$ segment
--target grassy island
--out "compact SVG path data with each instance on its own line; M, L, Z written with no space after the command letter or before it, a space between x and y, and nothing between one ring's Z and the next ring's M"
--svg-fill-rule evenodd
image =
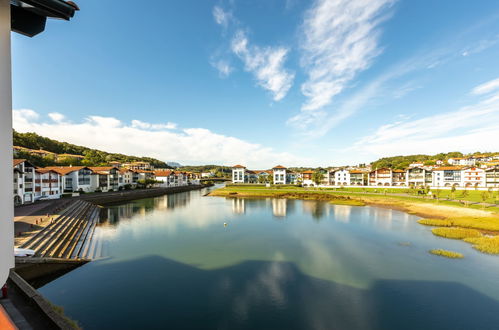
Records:
M460 259L464 258L464 255L460 253L446 250L440 249L432 249L434 250L430 250L429 253L436 255L453 259Z

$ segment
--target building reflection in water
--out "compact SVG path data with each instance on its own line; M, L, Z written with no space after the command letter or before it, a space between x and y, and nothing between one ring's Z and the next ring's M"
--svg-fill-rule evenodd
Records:
M187 192L161 196L154 198L138 200L126 204L111 206L106 208L102 208L100 214L100 224L114 225L121 221L127 220L138 217L144 218L149 213L156 211L166 211L187 206L190 201L191 193Z
M304 200L303 202L302 200L303 209L303 213L308 213L312 215L312 216L315 221L319 221L323 218L328 215L329 211L329 203L321 201L308 200Z
M287 213L287 199L272 199L272 204L273 216L278 217L286 217Z
M245 214L246 209L245 204L245 199L233 198L232 201L232 209L233 213L238 214Z
M332 207L335 221L338 221L346 223L350 222L350 219L352 208L351 206L343 205L333 205Z

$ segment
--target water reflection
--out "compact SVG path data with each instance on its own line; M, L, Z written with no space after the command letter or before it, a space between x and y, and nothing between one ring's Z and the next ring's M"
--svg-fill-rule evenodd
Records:
M333 211L333 215L335 220L340 221L346 223L350 222L351 218L351 213L352 207L344 205L333 205L332 207Z
M287 199L272 199L272 207L273 215L276 217L286 217L287 213Z
M383 208L332 205L326 202L274 199L228 199L202 196L204 191L148 199L106 209L109 226L101 225L96 230L102 244L98 248L108 259L90 263L43 287L41 292L83 323L84 328L106 328L110 323L117 328L159 328L166 325L171 328L254 329L363 329L479 328L487 320L497 321L499 313L491 313L499 300L499 258L477 253L465 242L441 239L432 235L429 228L417 224L415 216ZM432 256L426 252L433 248L442 248L465 253L465 259L457 261ZM148 316L130 320L122 317L131 314ZM400 246L397 242L411 242L410 246ZM474 328L472 319L478 320Z
M246 261L234 266L207 271L168 259L155 256L146 256L142 258L122 262L89 264L90 273L83 267L71 273L73 278L65 277L42 288L41 292L55 303L64 306L65 312L77 320L85 329L160 329L164 328L179 329L362 329L494 329L499 322L499 305L497 301L464 285L447 281L413 281L378 279L369 288L361 289L315 278L304 273L292 263L280 261ZM101 289L96 300L96 286ZM65 290L56 290L63 285ZM105 287L99 284L105 282Z
M329 208L330 204L326 202L321 201L307 200L303 200L302 203L303 209L303 213L307 213L311 215L316 222L318 222L324 218L324 217L329 215Z
M233 200L232 198L232 209L233 213L238 214L244 214L246 210L245 207L245 199L234 198Z
M115 225L120 221L129 220L135 217L139 216L143 218L149 213L153 212L170 211L177 208L186 207L189 203L191 195L188 191L184 193L181 193L166 195L158 197L138 200L128 203L129 204L116 205L101 209L100 216L100 223L107 225Z

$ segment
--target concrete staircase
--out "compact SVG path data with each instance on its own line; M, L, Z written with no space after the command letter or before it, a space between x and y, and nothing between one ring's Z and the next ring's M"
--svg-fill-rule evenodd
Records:
M99 220L99 207L86 201L79 200L70 203L67 207L53 222L23 244L20 248L25 248L35 250L35 257L74 259L86 258L88 251L88 246L93 234L95 227Z

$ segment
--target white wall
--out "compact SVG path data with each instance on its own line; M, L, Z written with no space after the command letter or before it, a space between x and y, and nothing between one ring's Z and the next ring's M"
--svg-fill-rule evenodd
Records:
M9 269L14 266L14 261L13 248L14 244L13 207L13 194L12 147L13 143L12 138L12 105L10 45L10 0L0 0L0 156L0 259L0 288L4 284L8 276Z

